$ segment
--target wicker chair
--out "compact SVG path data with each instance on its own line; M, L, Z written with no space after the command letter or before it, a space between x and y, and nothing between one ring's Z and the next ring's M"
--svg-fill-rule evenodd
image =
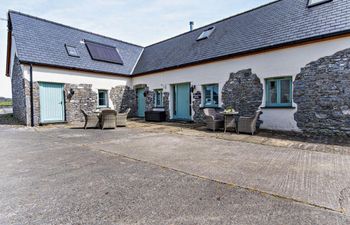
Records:
M97 114L89 115L85 112L87 111L81 110L82 114L83 113L85 120L84 129L91 128L96 128L100 126L100 122L99 117Z
M248 117L239 117L238 124L238 133L242 132L245 133L250 133L253 135L254 135L257 129L257 122L259 118L259 116L263 113L261 112L263 111L259 110L257 111L256 111L254 116Z
M131 109L129 108L123 113L117 113L116 120L116 126L119 127L125 127L126 125L128 115Z
M116 125L116 114L117 114L115 110L106 109L101 112L101 117L100 115L101 121L101 128L102 130L106 128L110 128L115 129Z
M208 129L215 131L219 129L224 128L224 122L223 115L219 114L218 111L218 110L211 108L206 108L202 111L204 111L205 117L205 121Z

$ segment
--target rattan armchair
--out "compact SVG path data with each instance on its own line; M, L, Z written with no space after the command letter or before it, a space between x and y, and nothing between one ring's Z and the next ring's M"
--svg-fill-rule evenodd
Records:
M219 113L216 109L212 108L206 108L204 109L203 109L205 116L205 121L208 129L215 131L219 129L224 128L224 120L223 115Z
M259 116L263 113L261 112L263 111L259 110L255 112L254 116L248 117L243 117L245 116L239 117L238 124L238 133L242 132L245 133L251 133L253 136L256 132L257 128L257 122L259 118Z
M116 125L116 114L117 114L115 110L107 109L102 111L100 116L101 120L101 128L102 130L106 128L108 128L115 129Z
M126 125L128 115L131 109L129 108L123 113L117 113L116 120L116 126L119 127L125 127Z
M91 128L96 128L100 126L100 122L99 117L97 114L93 114L89 115L85 110L81 110L82 114L83 113L85 120L84 129Z

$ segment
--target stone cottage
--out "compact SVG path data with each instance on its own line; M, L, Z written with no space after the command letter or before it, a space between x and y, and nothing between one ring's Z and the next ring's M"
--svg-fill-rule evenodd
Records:
M350 135L350 0L278 0L243 13L222 20L146 47L140 46L13 11L9 11L8 20L7 76L11 76L15 117L25 124L34 126L47 123L70 122L82 119L81 109L91 112L99 108L111 108L122 111L128 108L132 109L131 116L143 117L145 110L157 109L166 111L167 119L185 120L199 122L203 120L203 107L231 107L245 115L253 114L255 110L261 108L263 112L261 118L264 122L261 127L265 129L318 133L330 135Z

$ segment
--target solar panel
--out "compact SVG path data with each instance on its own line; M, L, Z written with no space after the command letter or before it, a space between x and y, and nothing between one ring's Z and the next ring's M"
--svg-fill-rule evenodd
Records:
M120 55L115 47L90 41L85 40L85 43L92 59L94 60L112 63L124 65Z

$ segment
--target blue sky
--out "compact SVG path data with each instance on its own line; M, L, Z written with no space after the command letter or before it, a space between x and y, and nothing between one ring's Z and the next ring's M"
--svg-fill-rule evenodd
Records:
M250 9L272 1L272 0L193 0L127 0L105 0L101 1L91 0L62 0L58 1L40 0L1 0L0 18L7 18L7 10L11 9L58 22L108 36L144 46L154 43L179 34L188 31L189 27L189 21L195 21L195 27L199 27ZM5 77L6 34L7 35L6 21L0 21L0 96L11 97L10 79Z

